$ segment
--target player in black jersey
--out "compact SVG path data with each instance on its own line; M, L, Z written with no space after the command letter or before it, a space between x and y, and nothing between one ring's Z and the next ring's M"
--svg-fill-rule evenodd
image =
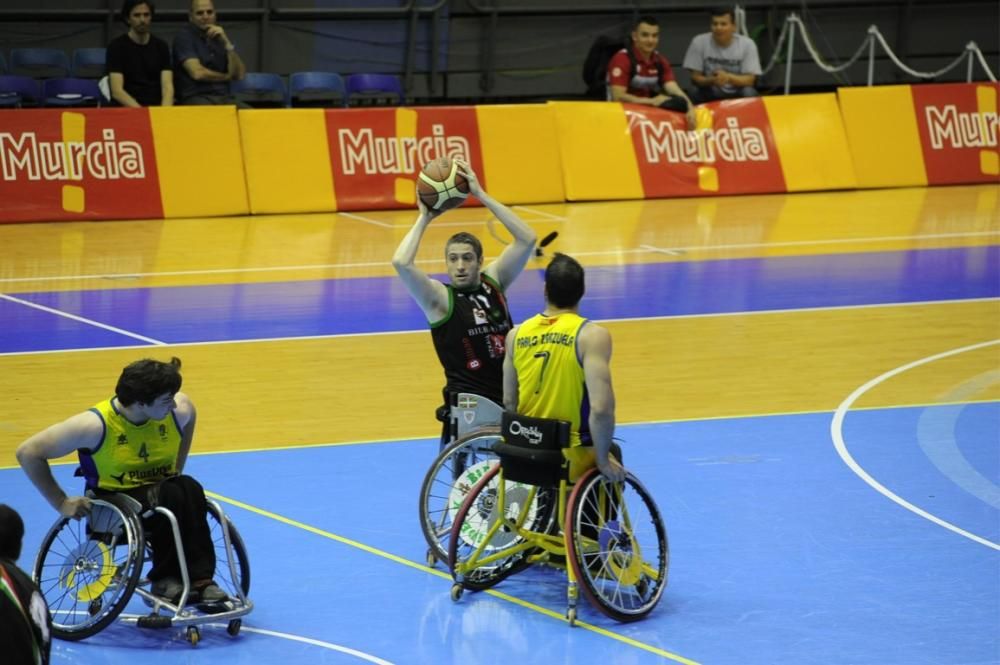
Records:
M0 647L3 653L4 662L19 665L48 665L50 656L51 623L47 605L37 587L28 575L15 564L21 553L24 526L21 517L14 509L4 504L0 504Z
M445 246L445 261L450 283L444 284L416 267L415 258L425 231L438 212L429 209L418 201L420 212L413 227L396 250L392 262L407 288L424 313L429 323L436 352L445 372L444 403L438 411L438 419L444 422L442 444L447 443L450 395L461 392L477 394L501 404L503 395L502 376L506 333L513 326L504 293L521 272L534 252L537 238L535 232L512 211L483 190L475 174L466 162L456 159L459 168L468 181L470 191L503 225L513 237L513 242L506 246L498 258L485 266L481 242L473 234L462 232L450 237Z

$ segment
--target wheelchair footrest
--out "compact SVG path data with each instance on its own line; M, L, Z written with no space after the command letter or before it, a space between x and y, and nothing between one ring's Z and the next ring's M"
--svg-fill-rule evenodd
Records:
M137 626L141 628L158 629L163 629L170 628L172 624L172 617L161 615L148 615L137 618Z

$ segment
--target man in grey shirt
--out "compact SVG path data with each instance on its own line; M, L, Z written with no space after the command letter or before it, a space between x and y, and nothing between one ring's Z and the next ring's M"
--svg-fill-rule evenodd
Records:
M231 93L230 82L241 80L245 76L246 68L222 26L218 25L213 0L192 0L189 15L189 23L178 32L174 39L173 46L176 92L179 103L190 105L236 104L241 107L249 108L246 104L238 103Z
M711 10L711 32L697 35L691 42L684 58L683 67L690 72L695 87L690 97L696 104L722 99L758 96L754 85L761 70L756 44L750 38L737 34L733 8L726 7Z

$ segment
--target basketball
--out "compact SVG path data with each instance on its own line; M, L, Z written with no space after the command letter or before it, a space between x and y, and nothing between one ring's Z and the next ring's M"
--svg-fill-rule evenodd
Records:
M459 171L456 162L447 157L439 157L427 163L421 171L416 182L416 191L422 202L430 209L441 212L451 209L460 205L464 202L469 193L469 185L467 180Z

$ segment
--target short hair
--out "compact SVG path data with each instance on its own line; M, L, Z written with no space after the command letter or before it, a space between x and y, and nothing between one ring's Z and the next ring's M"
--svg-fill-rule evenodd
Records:
M585 293L585 282L584 269L576 259L561 253L556 253L546 269L545 274L545 282L546 298L549 303L559 308L570 308L577 305Z
M659 26L658 20L654 16L650 15L640 15L633 24L633 31L637 30L640 24L644 23L648 25L655 26Z
M729 15L731 21L735 23L735 11L733 7L728 5L726 6L713 6L709 11L711 17L716 17L725 15Z
M148 6L151 15L155 15L155 7L153 2L149 0L125 0L122 6L120 17L123 22L128 23L128 20L131 13L138 5L144 4Z
M179 371L181 364L180 359L173 357L168 363L149 359L143 359L132 363L125 367L120 376L115 391L118 401L125 407L137 402L150 405L157 397L167 393L172 395L178 392L182 384L182 378Z
M0 504L0 558L16 561L20 556L24 531L23 521L18 512L6 504Z
M445 255L447 256L448 249L452 244L461 243L469 244L473 247L478 260L482 261L483 255L482 245L478 238L470 233L466 232L459 232L450 237L446 243L445 248Z

